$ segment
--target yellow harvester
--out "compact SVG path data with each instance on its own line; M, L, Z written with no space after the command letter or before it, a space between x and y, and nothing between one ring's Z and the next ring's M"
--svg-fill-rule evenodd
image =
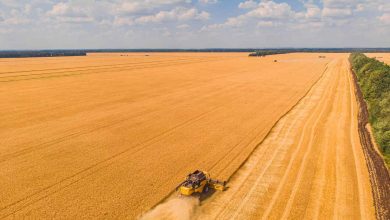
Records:
M211 179L209 174L207 172L196 170L196 171L188 175L186 178L177 188L179 190L180 194L188 196L192 195L194 193L206 193L210 190L208 189L213 189L222 191L226 189L226 181L220 181Z

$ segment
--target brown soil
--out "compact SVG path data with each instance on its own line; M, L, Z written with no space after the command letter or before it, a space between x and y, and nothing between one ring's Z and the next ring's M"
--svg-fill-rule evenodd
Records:
M373 144L374 148L377 152L379 155L383 157L383 156L380 151L380 149L377 143L376 142L373 132L372 128L369 122L368 124L367 122L366 126L365 126L370 135L371 141Z

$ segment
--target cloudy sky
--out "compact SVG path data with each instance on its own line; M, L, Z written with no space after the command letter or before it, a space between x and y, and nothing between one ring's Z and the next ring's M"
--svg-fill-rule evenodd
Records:
M260 48L273 47L390 47L390 0L0 0L0 50L15 49L104 48L231 48L256 47Z

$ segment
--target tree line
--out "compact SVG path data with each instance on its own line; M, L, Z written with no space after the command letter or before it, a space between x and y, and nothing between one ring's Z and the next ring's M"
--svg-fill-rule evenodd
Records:
M86 51L72 50L33 50L29 51L0 51L0 58L17 58L36 57L49 57L70 56L86 56Z
M257 50L254 52L249 54L250 57L263 57L263 56L279 54L291 53L291 50Z
M355 73L364 98L366 100L368 108L370 125L372 125L374 136L384 156L387 165L390 166L390 66L373 58L370 58L361 53L353 53L350 57L350 62Z
M293 53L301 52L302 53L375 53L386 52L384 53L390 52L390 48L288 48L284 49L258 49L249 54L249 56L254 57L260 57L270 55L280 54Z

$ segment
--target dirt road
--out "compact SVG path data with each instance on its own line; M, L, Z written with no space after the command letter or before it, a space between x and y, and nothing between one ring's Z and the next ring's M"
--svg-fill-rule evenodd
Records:
M246 54L234 54L173 53L169 54L124 54L103 54L84 57L10 59L0 59L0 106L2 113L0 117L0 218L26 218L41 219L64 218L74 219L87 218L134 218L159 202L172 191L187 173L197 169L207 170L216 178L224 179L229 177L243 162L279 119L297 103L320 77L333 58L319 59L317 54L290 54L258 58L248 58ZM301 119L297 121L298 130L290 129L297 137L292 148L290 141L280 147L260 147L264 152L264 177L257 182L268 181L270 188L254 188L271 190L267 195L274 205L257 209L257 213L265 212L272 216L290 215L282 213L285 202L294 215L300 216L304 209L295 208L298 200L315 201L307 199L306 184L311 182L307 179L315 179L319 184L312 184L315 191L321 195L320 203L335 210L323 212L320 208L317 215L326 215L331 213L351 215L351 210L343 206L348 202L364 216L367 190L364 167L353 127L347 127L353 120L354 104L340 105L344 101L350 100L349 85L345 74L338 74L330 71L329 88L318 104L314 106L305 126ZM329 146L323 143L329 139L318 136L330 135ZM244 201L252 201L256 189ZM289 201L285 200L291 193L295 196ZM335 198L328 198L336 188ZM240 213L250 211L243 206ZM280 186L274 183L278 180L282 181ZM317 159L325 163L314 163ZM332 121L326 122L327 117Z

